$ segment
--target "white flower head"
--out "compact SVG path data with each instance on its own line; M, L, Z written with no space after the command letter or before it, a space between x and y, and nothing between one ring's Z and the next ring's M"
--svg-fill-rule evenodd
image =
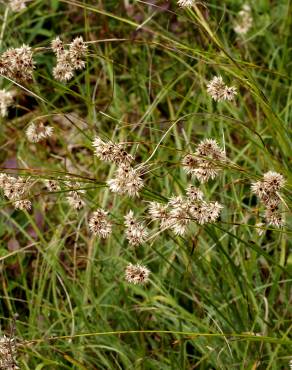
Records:
M52 126L46 125L42 122L32 122L28 127L26 131L26 134L28 141L35 143L36 143L47 138L52 136L54 129Z
M89 227L91 231L93 234L105 239L106 238L111 234L112 230L112 223L109 221L108 216L108 212L102 209L97 209L92 215L89 221Z
M207 85L207 91L210 96L216 101L222 101L226 100L230 101L234 100L234 99L237 94L237 90L234 86L229 87L225 84L222 77L220 76L215 76Z
M138 264L134 265L130 263L126 268L125 273L125 278L128 282L136 285L137 284L144 284L148 282L149 278L150 271L147 267L140 264Z

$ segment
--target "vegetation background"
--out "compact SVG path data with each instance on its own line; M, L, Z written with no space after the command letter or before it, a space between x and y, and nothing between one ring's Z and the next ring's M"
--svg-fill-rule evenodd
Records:
M176 1L149 0L145 1L115 0L99 1L33 0L19 13L7 12L5 2L1 3L2 51L29 43L35 50L36 66L33 83L21 86L1 77L1 86L16 90L15 104L0 124L1 172L28 175L37 180L58 178L67 175L83 184L86 207L77 213L65 202L66 189L51 195L42 185L32 194L33 208L31 212L16 211L2 195L0 214L1 305L0 310L2 335L15 326L15 336L19 342L18 357L20 369L288 369L291 353L291 270L292 258L289 252L291 190L291 112L292 108L291 59L292 4L290 0L259 0L250 2L254 23L246 36L238 36L233 29L233 24L243 4L241 0L209 1L190 10L179 8ZM147 200L165 200L173 194L180 194L191 181L181 167L181 158L204 138L215 138L225 149L232 162L217 179L202 186L207 198L218 201L225 206L219 223L205 226L193 225L187 237L177 237L170 232L162 233L148 244L135 249L128 245L122 228L123 216L130 208L143 217L147 212ZM93 155L92 140L97 133L101 137L130 143L138 164L144 162L157 146L151 170L145 177L145 187L138 201L111 194L105 184L115 168L101 162ZM256 197L250 193L250 183L271 169L282 173L288 181L283 192L287 226L280 229L270 228L260 237L255 226L262 211ZM65 84L55 81L51 75L56 58L49 49L50 43L58 35L67 43L80 34L89 44L86 68ZM113 235L105 242L93 237L88 230L88 215L98 207L107 208L116 221ZM238 86L238 95L234 102L215 103L206 92L206 84L215 75L221 74L228 84ZM25 130L32 118L44 116L54 128L54 136L41 143L31 144L26 140ZM132 286L124 280L125 265L141 261L151 269L150 282L144 286Z

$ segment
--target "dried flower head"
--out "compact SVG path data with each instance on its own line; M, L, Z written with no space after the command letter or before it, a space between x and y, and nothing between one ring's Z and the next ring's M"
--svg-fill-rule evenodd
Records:
M80 70L85 68L85 63L83 59L86 55L87 47L83 40L81 36L76 38L69 44L69 49L65 49L62 41L59 36L51 42L52 49L56 55L57 59L57 63L53 70L53 75L55 79L59 81L64 82L71 80L74 75L74 70Z
M0 174L0 188L3 188L4 194L8 199L12 201L16 209L25 210L31 210L31 202L27 199L25 199L29 194L32 184L29 178L19 177L19 178L11 176L4 174Z
M184 157L182 164L187 173L192 175L197 178L200 182L204 183L210 179L213 179L217 176L221 169L220 165L226 161L226 155L224 150L220 148L216 141L212 139L203 139L199 144L196 149L195 154L190 154Z
M146 267L142 265L138 264L134 265L130 263L126 268L125 273L125 278L129 283L138 284L144 284L148 282L149 278L150 270Z
M216 101L223 101L225 100L232 101L237 93L237 91L235 87L228 87L224 82L221 76L216 76L208 83L207 87L207 91L210 96Z
M71 59L71 62L74 69L77 70L85 68L85 63L83 60L86 56L87 51L87 47L83 40L82 36L78 36L80 37L76 37L70 44L69 47L69 51Z
M251 184L251 191L255 194L261 199L266 196L269 192L269 189L268 189L263 181L258 181Z
M85 203L81 197L79 193L80 192L74 191L70 191L68 196L66 197L67 203L68 201L69 206L76 210L79 210L84 207Z
M60 186L58 182L58 181L50 179L44 181L45 185L49 192L57 192L61 190Z
M148 232L145 225L142 223L137 221L137 220L134 216L134 215L133 211L129 211L127 215L125 216L124 217L124 222L126 229L126 237L129 242L132 246L137 246L143 243L146 239L148 235Z
M31 122L26 131L26 133L27 139L31 142L36 143L42 140L52 136L54 128L51 126L43 124L45 123L40 121L38 122Z
M8 111L8 107L9 107L12 105L13 101L13 95L11 92L4 90L6 89L1 89L3 90L0 90L0 112L2 117L8 116L7 115Z
M64 51L64 46L63 42L58 35L54 40L51 41L51 46L54 53L58 55L62 54Z
M244 35L251 29L253 23L253 19L251 9L249 5L248 4L244 4L242 8L239 12L235 23L234 24L234 30L237 34Z
M32 80L34 66L35 64L33 60L33 53L31 48L26 45L21 46L23 47L15 48L11 48L4 52L0 57L0 74L1 74L9 78L14 79L21 82L30 81Z
M168 204L163 204L156 202L150 202L150 204L148 210L149 215L152 221L159 221L160 223L160 229L165 229L169 227L170 225L170 218L169 213Z
M199 164L199 162L197 158L194 154L188 154L183 158L182 163L182 165L185 171L189 174L193 174L196 169L198 168Z
M267 224L279 228L285 225L285 221L283 217L278 208L267 208L265 212L265 219Z
M133 156L129 154L125 151L123 147L124 147L123 144L116 144L110 141L105 142L101 139L99 137L95 137L94 142L93 140L93 145L95 148L95 153L98 158L103 161L114 162L112 163L121 164L129 164L134 160Z
M169 218L168 222L170 227L176 235L184 235L191 220L190 216L191 202L187 199L181 196L175 196L170 199L168 203L169 211Z
M273 191L278 191L284 186L286 181L282 175L276 172L272 171L268 171L268 172L264 174L264 180L263 180L266 186L270 188Z
M196 2L196 0L178 0L177 4L181 7L188 8L192 7Z
M23 200L18 200L14 202L14 207L17 209L29 211L31 209L32 205L30 200L26 199L21 199Z
M53 75L55 79L59 81L64 82L68 81L72 79L74 75L74 69L71 63L69 50L65 50L59 54L56 54L57 58L57 63L55 67L53 69Z
M277 207L280 204L281 200L277 192L283 187L285 183L285 178L280 174L272 171L268 171L270 172L265 173L262 180L255 182L251 184L251 191L258 196L263 203L268 207L273 208Z
M140 170L134 168L127 165L122 164L117 168L114 178L107 181L109 187L112 192L120 194L126 194L132 197L139 196L139 192L144 186L142 178L139 176L141 175Z
M195 152L197 156L204 157L208 157L214 160L220 161L224 161L225 159L225 154L224 150L220 148L216 140L212 139L204 139L199 143Z
M14 12L19 12L26 8L26 0L9 0L8 4L9 4L10 9Z
M90 230L93 234L98 236L102 238L106 238L111 234L112 230L112 224L108 219L108 212L102 209L97 209L92 215L90 218L89 222L89 226Z
M194 220L198 223L202 225L208 223L212 223L216 222L220 214L223 207L220 203L216 202L207 202L203 201L203 202L192 205L189 211Z
M199 189L193 185L189 185L186 190L187 197L192 201L202 201L203 199L203 192Z
M5 335L1 337L0 338L0 369L11 370L15 370L20 369L17 365L17 364L16 358L17 352L15 340L16 339L7 337Z

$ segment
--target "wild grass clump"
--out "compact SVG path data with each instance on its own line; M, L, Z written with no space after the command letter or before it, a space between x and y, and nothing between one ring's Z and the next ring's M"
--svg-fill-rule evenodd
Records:
M1 309L0 369L277 369L288 368L291 354L291 324L289 314L292 260L289 245L291 231L291 69L289 57L290 19L291 4L288 0L247 2L237 0L200 2L196 1L92 1L58 0L49 2L12 0L1 4L0 61L1 167L0 171Z

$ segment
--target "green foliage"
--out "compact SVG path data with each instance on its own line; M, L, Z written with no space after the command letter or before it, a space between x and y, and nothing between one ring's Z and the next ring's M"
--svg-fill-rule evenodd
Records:
M214 1L189 9L180 9L174 1L74 1L35 1L28 2L27 10L17 13L10 12L4 23L5 6L1 4L3 37L1 51L26 43L36 49L34 83L16 87L16 105L10 109L8 118L2 119L0 130L1 172L29 175L34 179L64 179L66 175L86 189L86 208L78 212L70 209L64 200L66 189L49 195L43 186L32 194L33 208L31 212L15 211L3 195L0 208L1 314L2 331L7 333L16 314L16 337L20 340L19 365L26 369L287 369L291 353L291 323L289 313L289 289L291 285L291 256L288 251L291 228L291 113L291 0L251 2L254 24L245 37L234 34L233 23L242 5L240 0ZM160 233L146 244L135 249L127 244L122 226L123 216L131 209L143 218L147 213L148 201L165 201L174 194L182 194L191 181L180 166L182 157L193 150L202 138L214 138L224 147L230 160L218 178L201 186L208 200L216 200L225 206L220 221L214 225L200 226L193 223L187 236L179 237L168 231ZM115 141L129 143L138 164L146 161L154 151L149 172L145 177L145 188L138 200L110 193L105 181L113 176L114 167L97 159L93 154L91 142L95 135ZM263 212L259 203L250 191L250 183L269 170L280 172L288 180L282 195L287 226L280 229L270 228L260 237L255 226ZM79 34L90 43L86 67L65 85L54 80L51 72L56 59L47 47L58 34L67 42ZM115 222L113 235L106 242L93 237L88 230L88 214L98 207L107 208ZM213 102L206 91L206 84L215 75L221 74L228 84L239 87L235 102ZM44 116L54 128L54 136L45 142L31 144L25 139L25 129L32 118ZM150 282L144 286L132 286L124 281L125 265L141 261L151 269ZM12 82L2 78L2 88L13 87Z

